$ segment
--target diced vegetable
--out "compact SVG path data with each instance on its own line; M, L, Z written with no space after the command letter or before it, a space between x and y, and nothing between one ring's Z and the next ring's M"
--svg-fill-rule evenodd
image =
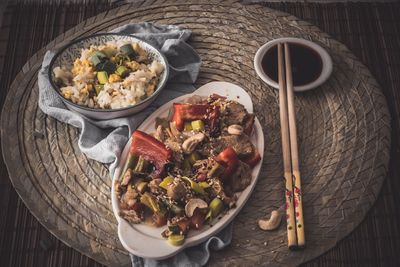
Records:
M200 194L205 195L206 193L202 187L197 183L191 179L187 177L183 176L181 179L190 184L192 190L197 193Z
M131 44L126 44L120 47L121 54L122 53L126 55L131 59L133 59L136 54L136 53L133 48Z
M168 177L165 177L161 183L158 185L162 188L166 190L168 189L168 184L170 184L173 180L174 178L170 176L166 176Z
M205 221L209 222L213 219L212 216L212 212L210 208L205 217Z
M109 74L111 74L115 72L116 68L115 64L108 60L105 61L101 63L96 66L96 69L100 71L104 71L108 73Z
M221 164L225 167L225 169L221 176L222 180L226 179L236 170L238 161L239 160L237 155L235 151L232 147L229 147L225 149L217 156L216 161Z
M126 55L122 53L119 53L114 56L114 60L113 60L116 64L120 65L124 64L124 63L128 65L128 63L130 64L133 62L130 62L130 58Z
M99 52L101 52L109 58L110 58L116 55L118 51L115 49L111 47L108 47L104 48L104 49Z
M123 168L121 173L119 181L120 179L121 181L125 173L130 167L131 170L135 166L137 159L138 158L134 155L130 153L129 153L126 161Z
M95 68L97 68L102 61L102 58L101 58L96 55L92 55L94 56L91 56L90 60Z
M97 84L99 85L95 85L95 90L97 95L99 95L102 90L104 89L104 85L102 84Z
M108 81L108 76L107 72L103 71L99 71L98 73L97 71L97 78L100 84L104 84L103 85L107 83Z
M133 133L132 138L131 153L143 156L143 158L150 162L154 165L155 169L151 174L155 177L160 177L164 170L165 164L171 161L172 155L172 151L168 148L165 145L155 138L141 131L138 130Z
M193 130L192 124L189 122L185 122L184 125L184 129L185 131L189 131Z
M210 187L210 185L206 182L200 182L199 185L204 189L206 189Z
M212 218L214 218L220 214L223 210L224 209L224 205L220 198L215 198L210 202L209 207L210 212L211 210L211 214Z
M205 129L205 125L203 121L201 120L196 120L191 122L192 128L193 130L198 131L204 131Z
M94 51L91 55L91 57L95 56L101 59L107 58L106 54L101 51Z
M179 246L183 244L185 240L185 236L183 235L173 234L168 237L168 239L169 243L174 246Z
M138 158L138 160L136 166L134 170L134 172L143 173L147 169L148 163L141 154Z
M189 159L185 158L183 162L183 173L187 175L189 175L191 171L192 167L191 163L190 163Z
M97 70L97 66L98 67L100 63L104 62L107 58L107 56L103 53L100 51L97 51L93 52L90 58L90 60Z
M151 194L147 192L146 192L141 196L140 200L140 204L141 203L146 206L150 209L155 213L157 213L161 211L159 204L156 198Z
M184 209L181 207L172 203L169 206L170 210L176 215L182 215L184 213Z
M121 77L124 77L128 75L129 74L129 70L124 66L118 66L115 72L115 73Z
M178 205L175 204L169 200L163 197L160 197L160 199L163 203L164 205L168 207L171 212L176 215L183 215L184 211L184 209Z
M188 159L191 165L192 165L197 161L201 159L200 155L196 152L192 152L188 157Z

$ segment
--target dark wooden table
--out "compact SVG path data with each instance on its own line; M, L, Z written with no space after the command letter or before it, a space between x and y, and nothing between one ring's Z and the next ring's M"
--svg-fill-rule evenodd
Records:
M400 259L397 254L400 250L400 207L400 197L397 193L400 188L400 171L398 164L400 157L400 131L399 127L400 91L400 3L362 4L344 4L268 3L267 6L285 11L314 24L348 46L369 68L384 90L392 116L392 145L390 171L378 200L362 224L351 234L326 254L304 265L341 266L400 266ZM86 1L86 4L71 4L67 5L53 4L13 4L8 7L4 15L4 21L0 30L0 105L2 106L9 86L27 59L43 46L60 34L87 18L119 5L100 1ZM3 160L0 161L0 244L1 266L101 266L99 264L68 247L59 241L44 229L29 212L21 201L11 185Z

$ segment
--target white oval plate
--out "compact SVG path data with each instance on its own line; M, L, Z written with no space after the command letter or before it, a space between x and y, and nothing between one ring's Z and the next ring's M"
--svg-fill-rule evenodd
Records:
M220 231L230 222L231 222L243 207L250 195L256 185L260 170L262 160L253 168L251 184L243 191L237 194L238 198L236 208L231 209L219 220L216 218L212 223L212 227L206 225L200 230L190 231L183 246L173 246L168 243L166 239L162 238L161 234L165 227L158 228L143 224L131 224L118 216L119 208L118 202L114 188L115 180L119 177L129 152L131 141L130 139L125 147L118 165L113 176L112 189L112 205L114 214L118 221L118 235L123 247L133 254L144 258L163 259L173 256L183 249L196 245L206 240ZM253 106L250 96L240 87L231 83L223 82L212 82L202 86L191 94L179 97L165 104L158 109L144 121L138 129L148 133L155 131L155 119L158 117L166 117L174 102L181 102L190 95L194 95L208 96L214 92L229 99L237 101L244 105L248 112L253 113ZM264 153L264 135L259 121L256 117L253 132L251 138L252 143L256 146L262 158Z

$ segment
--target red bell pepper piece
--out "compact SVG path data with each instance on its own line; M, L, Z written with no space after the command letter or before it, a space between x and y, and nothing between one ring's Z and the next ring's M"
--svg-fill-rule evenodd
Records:
M255 166L256 166L261 159L261 157L257 149L254 149L253 153L244 159L243 161L249 165L249 166L253 168Z
M232 147L227 147L216 157L216 161L221 164L225 167L225 169L222 175L222 180L229 178L229 176L233 174L237 167L238 160L239 160L237 155L235 151Z
M184 129L184 123L187 121L204 120L206 124L210 127L211 131L213 131L217 125L220 115L220 107L208 104L190 104L174 103L173 105L174 109L174 113L172 117L172 122L175 122L175 125L178 130L181 131Z
M145 160L149 161L156 167L152 174L155 177L159 177L163 173L165 164L170 161L171 161L172 157L172 151L168 148L161 142L155 138L141 131L137 130L132 135L131 153L136 155L143 156Z
M173 105L174 109L174 113L172 118L172 122L175 122L176 126L176 128L180 131L182 131L184 127L184 122L187 121L199 120L203 120L206 118L207 110L210 109L210 105L206 104L190 104L174 103Z

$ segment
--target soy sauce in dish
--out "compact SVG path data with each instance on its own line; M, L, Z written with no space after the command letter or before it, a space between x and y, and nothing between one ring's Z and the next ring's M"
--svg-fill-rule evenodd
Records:
M295 43L289 43L289 47L291 59L292 70L293 86L300 86L308 84L316 80L321 74L323 65L322 60L319 54L313 49L307 46ZM277 49L277 45L268 50L263 57L261 62L262 68L265 74L269 77L276 82L278 82L278 68Z

